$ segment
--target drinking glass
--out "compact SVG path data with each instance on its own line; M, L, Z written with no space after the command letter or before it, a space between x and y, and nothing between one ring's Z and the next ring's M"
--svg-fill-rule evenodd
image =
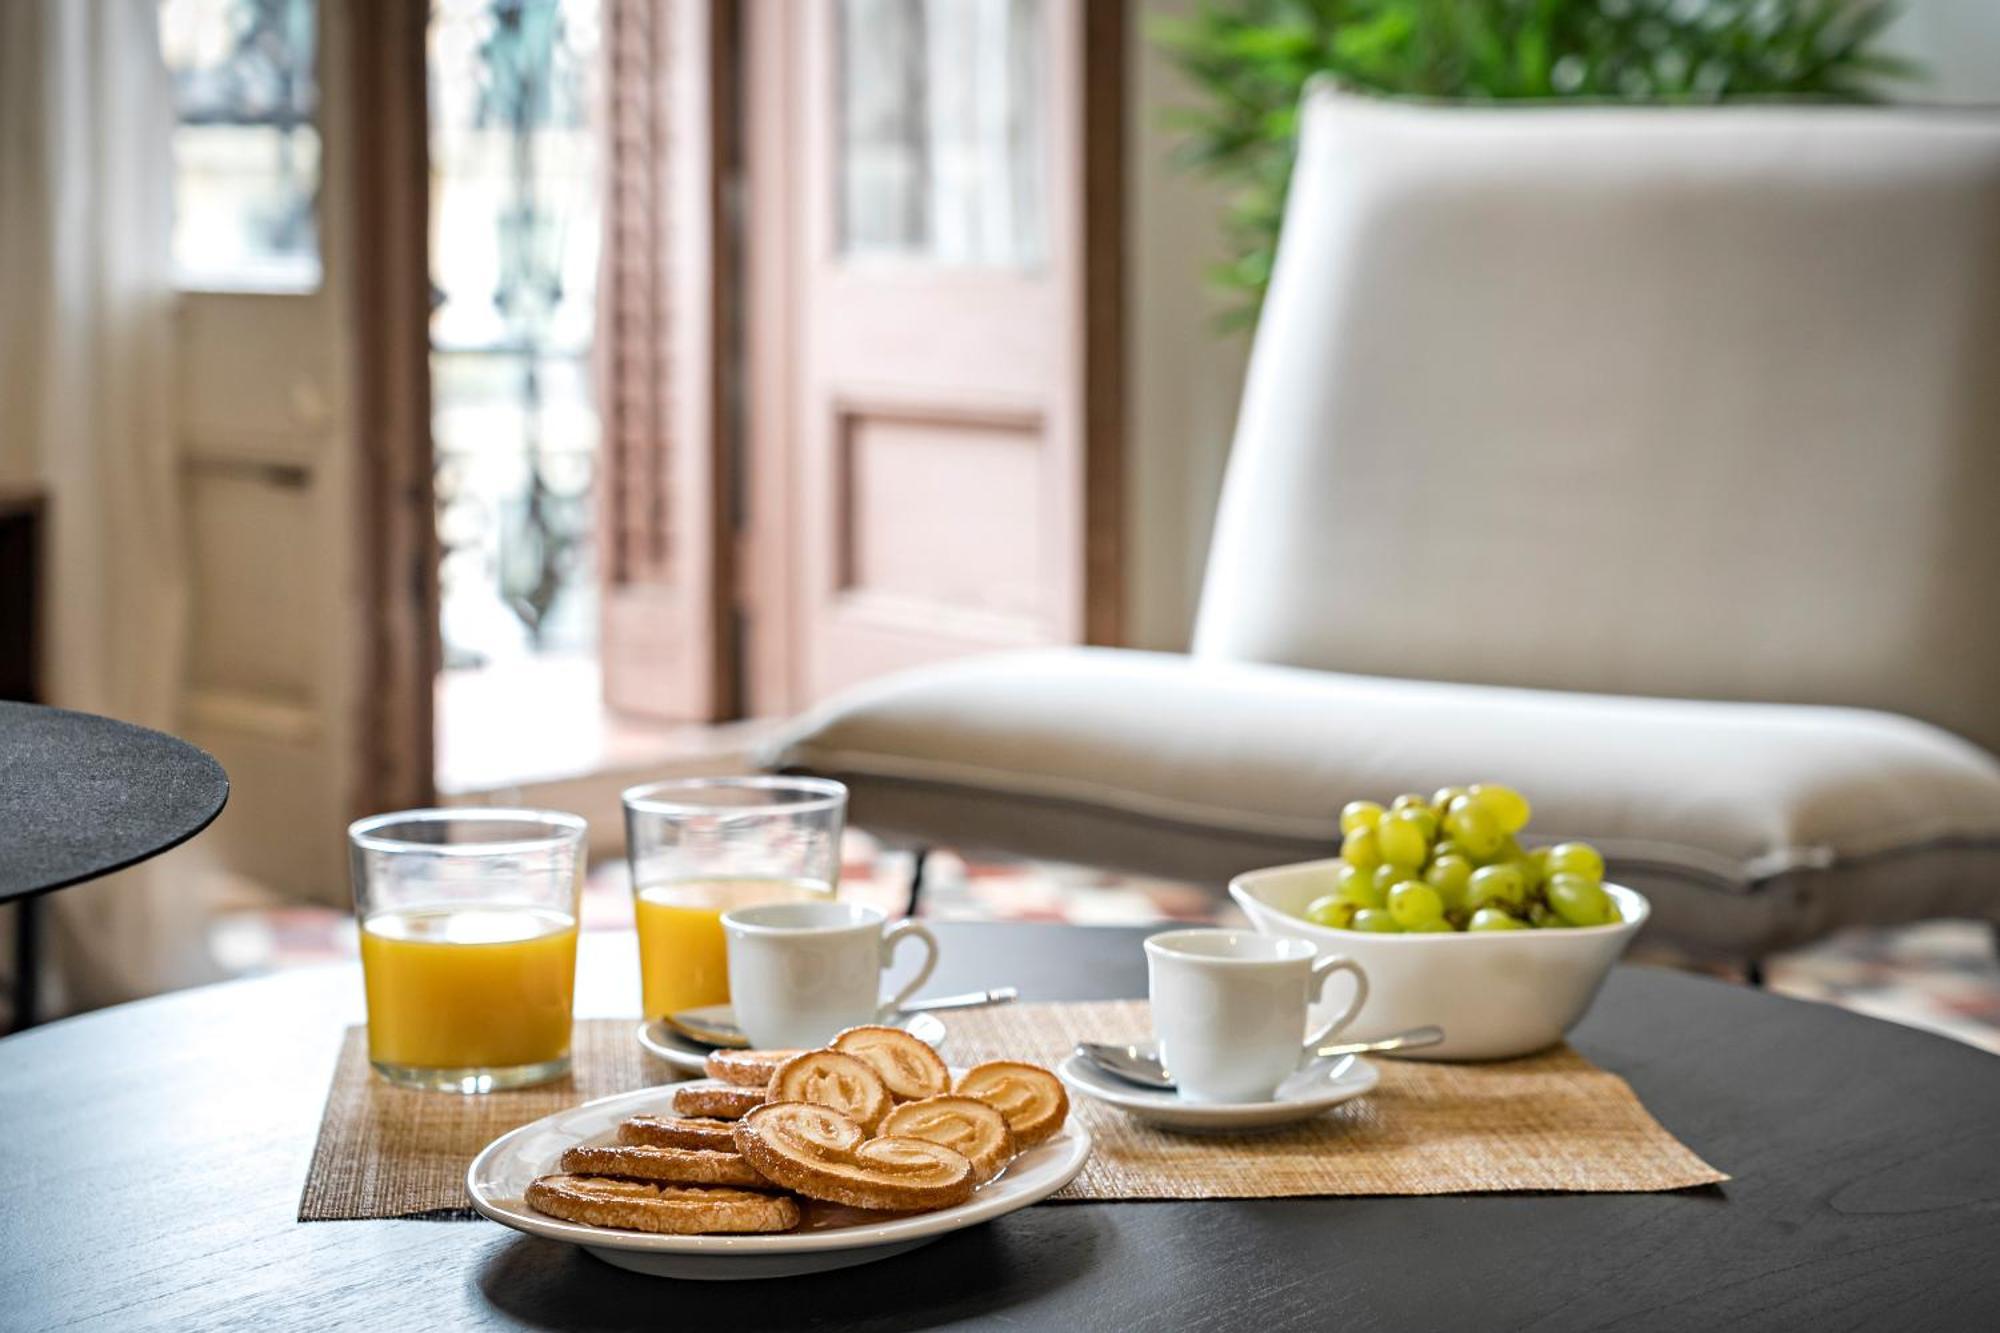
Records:
M477 1094L557 1079L569 1070L579 895L585 866L585 821L573 815L538 810L467 808L407 811L373 816L349 826L350 857L366 992L370 1062L392 1083L416 1088Z
M726 911L758 904L831 898L837 885L847 794L845 786L831 780L783 777L725 777L665 781L627 789L623 796L640 952L644 1013L648 1019L729 1000L726 944L720 916Z

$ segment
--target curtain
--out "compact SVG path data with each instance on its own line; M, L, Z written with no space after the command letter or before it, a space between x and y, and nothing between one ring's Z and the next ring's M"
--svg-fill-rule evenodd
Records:
M182 681L187 589L173 413L170 136L175 114L159 49L155 0L7 0L0 4L0 405L0 477L41 481L49 500L46 683L50 702L173 731ZM199 841L158 861L45 899L59 1004L86 1008L208 978Z

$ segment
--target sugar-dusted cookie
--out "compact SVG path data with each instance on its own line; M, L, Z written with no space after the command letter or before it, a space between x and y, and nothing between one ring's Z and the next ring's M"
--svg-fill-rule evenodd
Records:
M717 1050L709 1054L705 1062L706 1073L711 1077L733 1085L761 1088L766 1086L779 1065L804 1052L798 1049L765 1050L749 1049Z
M773 1181L804 1196L859 1208L900 1211L935 1210L969 1200L975 1187L972 1163L954 1149L922 1139L903 1137L867 1138L859 1123L832 1108L796 1102L774 1102L753 1110L735 1129L739 1150L754 1168Z
M621 1144L632 1145L734 1151L733 1126L731 1121L707 1117L698 1118L659 1116L642 1114L630 1117L618 1126L618 1137Z
M895 1107L884 1119L878 1132L885 1137L914 1137L938 1143L958 1151L972 1163L976 1183L983 1184L999 1173L1016 1153L1015 1138L1004 1116L992 1106L971 1096L941 1095L905 1102Z
M529 1206L549 1216L583 1224L668 1234L772 1233L790 1231L800 1223L798 1203L786 1196L725 1187L693 1187L589 1176L551 1175L532 1181L524 1195Z
M865 1025L847 1029L833 1038L832 1048L857 1057L872 1067L898 1102L941 1095L950 1089L950 1072L940 1055L928 1044L900 1028L881 1025Z
M872 1132L893 1104L889 1091L873 1067L855 1056L832 1050L807 1051L781 1064L773 1074L763 1096L766 1102L804 1102L836 1109L856 1121L865 1132Z
M1061 1081L1047 1069L1026 1062L996 1061L974 1066L959 1077L954 1092L986 1102L1002 1113L1013 1133L1018 1147L1024 1149L1052 1136L1060 1129L1068 1114L1068 1099Z
M684 1185L724 1185L750 1188L769 1184L735 1151L652 1146L611 1145L607 1146L578 1146L565 1151L558 1164L562 1171L577 1174L613 1176Z
M763 1089L727 1086L710 1083L693 1083L676 1088L673 1097L673 1109L682 1116L735 1120L766 1100Z

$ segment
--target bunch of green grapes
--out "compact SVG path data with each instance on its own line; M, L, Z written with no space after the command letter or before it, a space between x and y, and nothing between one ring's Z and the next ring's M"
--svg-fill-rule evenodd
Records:
M1506 930L1542 927L1587 927L1619 922L1618 906L1603 886L1604 861L1588 843L1568 842L1524 851L1515 840L1530 820L1531 806L1521 794L1497 783L1442 788L1429 798L1416 794L1399 795L1387 809L1370 800L1351 801L1341 810L1341 863L1336 890L1309 903L1305 917L1322 926L1378 933Z

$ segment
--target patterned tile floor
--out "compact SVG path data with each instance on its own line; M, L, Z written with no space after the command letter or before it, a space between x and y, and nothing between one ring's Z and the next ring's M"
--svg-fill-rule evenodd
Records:
M2000 968L1991 927L1982 922L1944 921L1891 930L1852 930L1767 963L1767 985L1781 994L1843 1005L1874 1017L1927 1028L2000 1054ZM928 861L922 914L930 919L1067 921L1090 924L1241 921L1233 905L1188 885L1117 875L1078 866L972 861L941 851ZM240 913L221 920L212 937L217 956L232 972L249 973L352 955L356 944L345 915L329 909L294 907ZM844 852L842 895L899 916L904 909L910 870L908 854L880 848L867 835L851 831ZM582 912L584 929L630 929L632 919L623 863L611 862L592 870ZM1668 952L1640 949L1640 961L1683 965Z

